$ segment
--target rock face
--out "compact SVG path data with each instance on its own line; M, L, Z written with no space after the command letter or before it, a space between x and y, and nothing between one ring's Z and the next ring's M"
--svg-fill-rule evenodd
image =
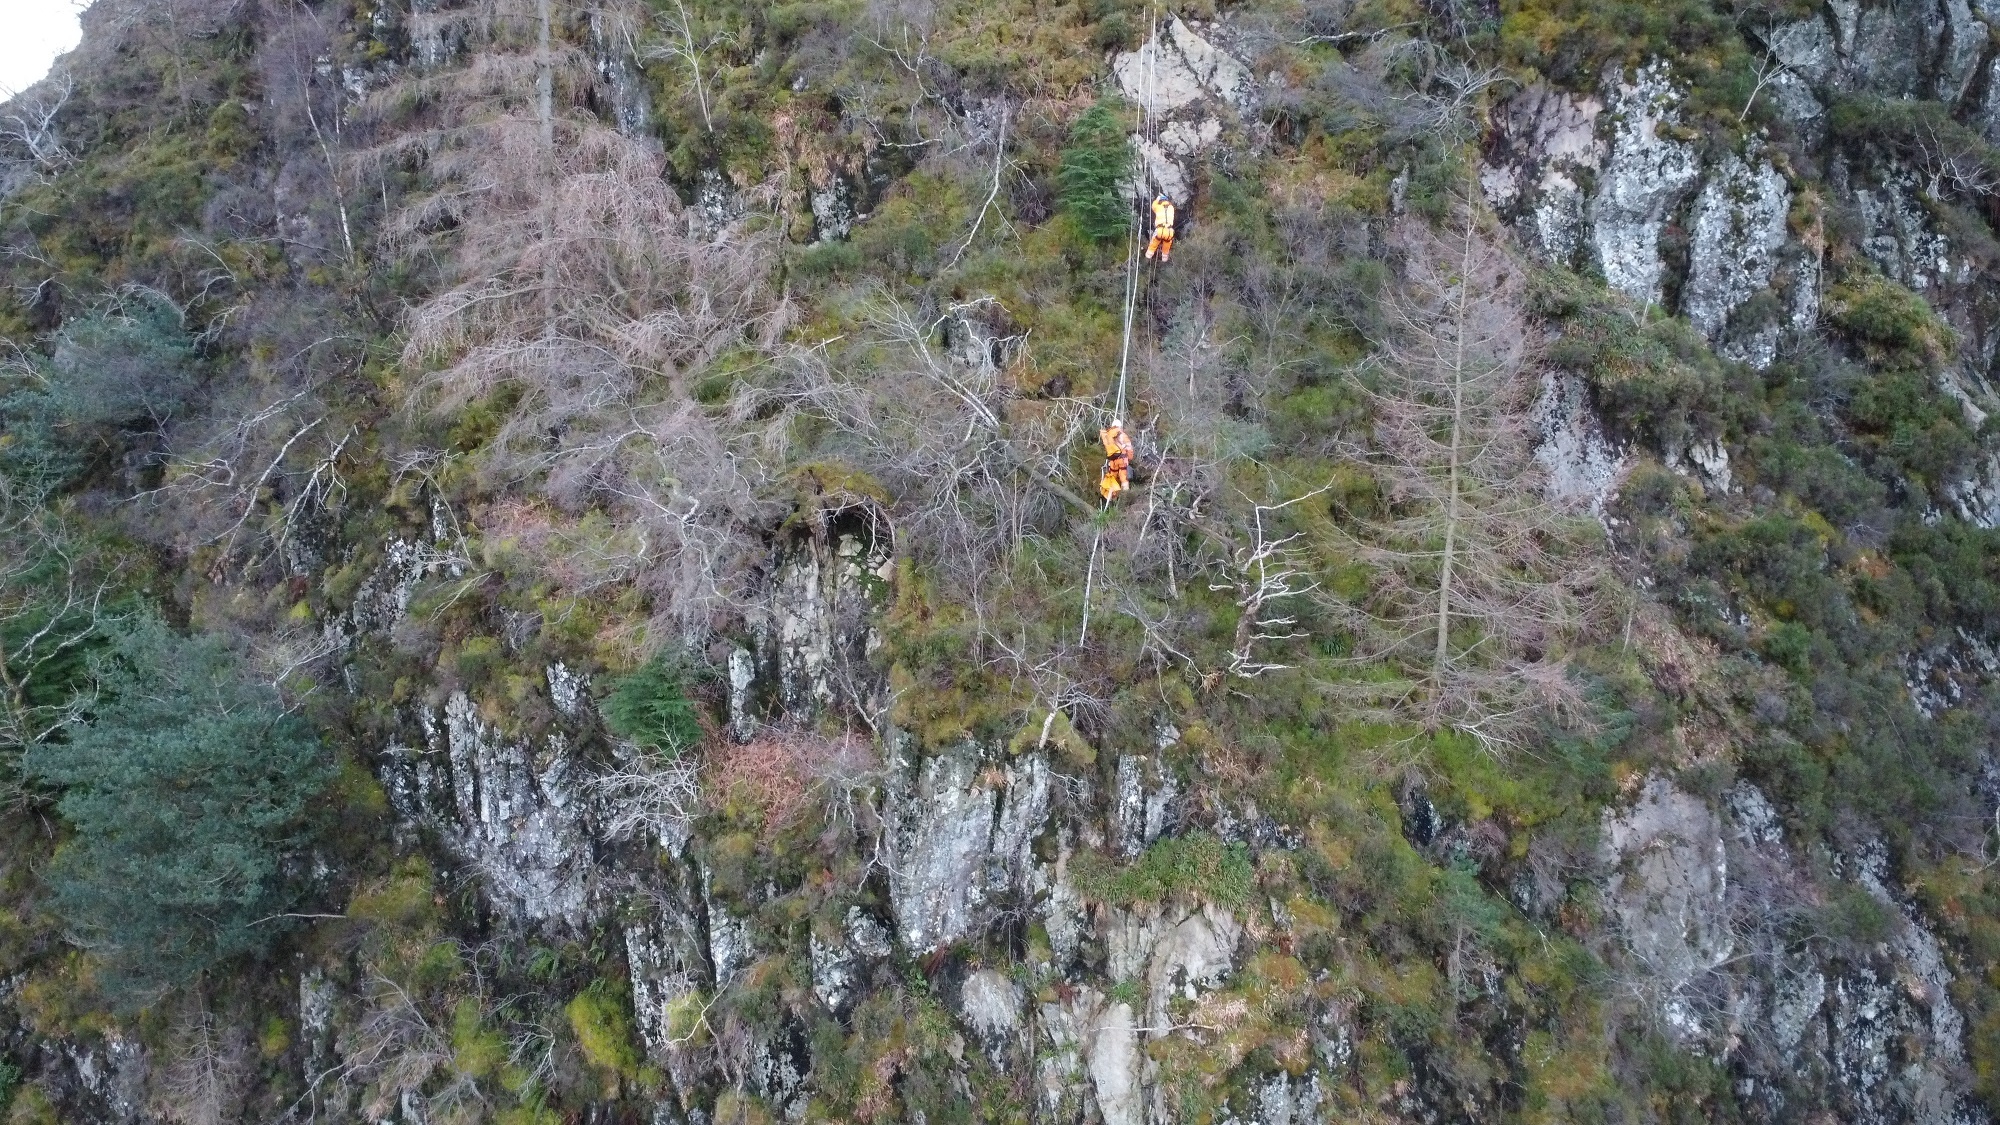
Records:
M1535 457L1543 473L1544 487L1552 498L1582 507L1602 519L1605 507L1629 465L1628 457L1609 440L1599 417L1589 401L1589 388L1578 375L1546 370L1530 414L1537 437Z
M1785 334L1810 331L1818 314L1818 253L1790 236L1789 223L1793 194L1784 174L1753 144L1704 168L1692 144L1680 138L1682 92L1665 64L1655 62L1607 83L1604 101L1532 86L1497 109L1480 182L1489 202L1512 221L1523 242L1543 257L1574 269L1599 273L1611 289L1642 305L1662 304L1678 287L1678 308L1722 354L1762 369L1774 361ZM1685 276L1670 276L1661 241L1670 223L1687 229ZM1578 465L1578 455L1569 448L1558 459ZM1761 305L1752 300L1769 291L1773 297Z
M1700 175L1694 147L1670 134L1681 123L1678 107L1683 97L1663 62L1642 66L1630 82L1621 82L1611 94L1609 112L1613 127L1612 139L1597 193L1588 211L1597 262L1609 287L1641 304L1658 304L1663 298L1664 268L1659 251L1662 227Z
M1113 59L1112 70L1125 97L1142 108L1154 125L1149 135L1140 132L1131 138L1142 177L1131 188L1135 198L1148 199L1161 192L1185 206L1191 192L1187 160L1221 140L1225 116L1249 115L1257 105L1257 87L1249 69L1177 16L1171 16L1139 50L1121 53Z
M754 728L751 700L760 686L770 706L782 713L805 717L837 702L872 714L881 704L874 697L878 675L867 660L880 641L873 624L892 572L887 543L876 539L866 522L836 521L801 538L781 552L747 621L755 639L754 660L746 667L734 655L730 659L732 727L739 739L747 739Z
M1549 259L1574 267L1586 242L1584 181L1594 179L1604 160L1607 146L1597 132L1604 105L1597 97L1580 97L1537 85L1507 103L1494 120L1492 147L1501 158L1481 165L1481 186L1489 201L1501 212L1519 214L1524 239Z
M1844 1121L1953 1123L1976 1120L1956 1076L1964 1061L1964 1020L1949 997L1952 973L1942 948L1917 911L1886 884L1887 852L1876 843L1841 861L1851 886L1889 909L1894 925L1888 941L1869 949L1841 952L1825 945L1801 946L1778 939L1786 906L1812 885L1787 847L1776 809L1756 787L1739 781L1714 805L1656 774L1647 779L1630 809L1607 818L1603 840L1604 892L1621 931L1626 970L1651 987L1664 1025L1681 1043L1731 1065L1745 1099L1769 1114L1827 1112Z
M1003 765L990 760L978 745L964 744L913 764L905 753L888 797L886 843L891 859L889 883L898 940L908 951L922 953L982 930L1002 901L1026 891L1033 857L1029 847L1041 830L1049 812L1050 780L1047 759L1033 754Z
M1692 325L1724 354L1762 369L1775 360L1780 327L1776 320L1745 326L1731 334L1730 318L1745 302L1770 285L1787 237L1786 221L1792 195L1783 177L1766 161L1730 155L1706 180L1694 205L1688 276L1682 304Z
M450 695L440 712L421 708L422 746L391 745L384 754L383 777L392 805L411 825L435 831L460 860L480 873L496 907L524 922L582 928L589 910L597 867L590 807L580 788L582 772L566 736L557 731L538 741L507 737L482 718L463 692Z
M1607 884L1607 899L1622 931L1628 953L1658 988L1664 1022L1683 1042L1700 1042L1708 1032L1692 994L1703 977L1725 963L1736 948L1727 913L1728 864L1717 818L1704 802L1682 791L1657 774L1647 781L1635 806L1623 815L1606 818L1603 860L1612 873Z

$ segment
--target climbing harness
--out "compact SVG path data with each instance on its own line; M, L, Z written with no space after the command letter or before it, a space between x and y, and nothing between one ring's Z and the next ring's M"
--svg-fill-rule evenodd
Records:
M1157 257L1162 264L1169 260L1175 233L1175 205L1165 194L1159 194L1151 205L1154 218L1154 233L1144 253L1144 258L1149 261Z
M1134 444L1123 428L1122 420L1114 419L1110 425L1100 430L1100 440L1105 453L1106 461L1099 485L1100 494L1107 505L1130 486L1130 466L1135 453Z

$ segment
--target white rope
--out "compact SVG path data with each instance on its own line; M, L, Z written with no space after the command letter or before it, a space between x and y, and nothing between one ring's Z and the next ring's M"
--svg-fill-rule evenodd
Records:
M1134 233L1128 240L1127 280L1124 307L1120 370L1115 398L1114 419L1122 419L1126 410L1128 377L1140 271L1140 243L1147 240L1143 211L1138 218ZM1156 89L1156 66L1160 45L1158 37L1158 7L1156 3L1151 10L1149 33L1144 49L1146 64L1142 91L1136 110L1135 133L1142 139L1142 146L1154 144L1151 105Z
M1127 407L1127 388L1140 273L1141 243L1147 240L1145 214L1141 211L1129 235L1120 366L1116 389L1113 418L1122 422ZM1155 94L1156 63L1160 47L1158 36L1158 3L1151 10L1149 35L1144 48L1146 64L1143 86L1136 110L1135 132L1145 145L1154 143L1152 114L1150 104ZM1082 647L1087 641L1094 588L1095 566L1100 551L1103 528L1101 521L1094 533L1087 569L1078 646ZM1106 498L1103 510L1108 510L1111 502Z

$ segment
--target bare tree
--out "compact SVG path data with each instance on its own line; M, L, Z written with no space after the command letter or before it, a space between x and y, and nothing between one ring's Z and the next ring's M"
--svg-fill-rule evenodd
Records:
M475 1103L480 1099L476 1078L459 1072L441 1088L423 1094L433 1077L446 1068L455 1055L449 1029L427 1016L405 987L380 975L368 983L365 1008L357 1020L342 1031L338 1045L343 1064L334 1075L321 1075L320 1082L330 1077L357 1080L368 1085L363 1111L373 1120L416 1106L441 1116L453 1108Z
M650 58L681 59L691 71L691 85L696 95L704 126L709 133L715 132L708 90L702 70L703 53L719 44L730 40L726 32L716 31L697 39L697 28L684 0L674 0L674 9L670 12L663 11L660 17L669 33L669 42L647 53Z
M43 81L13 96L5 105L5 112L0 114L0 142L11 142L19 151L29 174L37 176L53 175L75 159L63 142L58 121L75 92L76 82L67 67L58 67Z
M241 1099L253 1072L247 1034L237 1025L220 1025L198 990L187 998L185 1010L174 1028L164 1070L159 1081L156 1098L158 1112L167 1119L185 1125L221 1125L240 1120Z
M411 400L418 409L445 414L504 391L515 401L484 454L485 472L495 486L537 485L556 510L537 514L513 505L510 518L547 522L544 549L584 551L581 566L607 581L635 581L653 594L657 626L693 636L740 598L738 557L748 552L771 513L755 458L741 456L725 418L693 401L692 382L730 348L767 349L784 326L785 309L768 288L769 244L737 227L703 236L662 175L662 155L648 142L625 137L577 105L593 79L586 60L550 35L551 2L539 2L515 33L533 46L527 53L482 52L461 72L415 78L459 107L436 124L377 150L375 159L415 161L438 186L392 218L389 240L398 253L425 247L449 250L458 281L412 310L404 360L422 375ZM612 516L609 533L576 538L573 519L595 509ZM505 103L508 81L522 79L535 94L526 112ZM438 246L440 231L451 231L452 246Z
M116 572L63 519L10 479L0 475L0 807L17 795L6 763L23 751L47 740L81 716L92 699L87 691L61 683L66 668L73 670L83 647L106 621L116 590Z
M1329 686L1380 717L1417 723L1425 730L1457 729L1493 750L1518 743L1545 715L1578 716L1581 704L1567 668L1566 647L1579 628L1595 571L1574 547L1575 523L1546 499L1535 466L1526 406L1533 389L1534 342L1520 307L1521 272L1466 210L1460 230L1447 239L1410 220L1396 231L1405 275L1389 299L1392 326L1370 394L1376 418L1373 444L1353 451L1373 465L1381 485L1377 510L1354 513L1343 529L1357 559L1371 569L1370 589L1358 600L1329 599L1355 640L1355 674Z
M642 834L657 839L661 846L677 854L690 838L694 821L700 811L700 769L697 761L689 754L667 756L638 746L620 746L618 757L589 781L589 789L605 809L604 833L611 840L626 840Z
M814 447L796 455L841 460L868 471L895 496L899 538L922 559L944 561L968 590L1059 504L1086 515L1098 509L1060 481L1067 474L1066 449L1089 428L1090 410L1079 402L1022 403L1015 396L1003 362L1019 341L992 328L1005 314L991 297L962 302L928 311L885 289L877 289L863 302L860 317L867 329L840 348L798 350L788 357L781 385L747 391L736 410L743 417L778 406L819 418L830 432Z
M1307 636L1297 628L1298 619L1287 603L1320 589L1309 561L1299 544L1303 531L1276 537L1266 523L1285 509L1327 492L1326 486L1277 504L1252 504L1250 525L1251 543L1234 551L1233 572L1228 581L1211 583L1211 590L1236 592L1240 615L1233 639L1228 672L1242 678L1252 678L1288 667L1257 656L1258 647Z

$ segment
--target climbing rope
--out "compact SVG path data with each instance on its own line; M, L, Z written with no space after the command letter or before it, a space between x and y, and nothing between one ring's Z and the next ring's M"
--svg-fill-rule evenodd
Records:
M1128 240L1120 365L1112 419L1123 420L1126 411L1129 371L1140 279L1141 245L1146 239L1144 213L1139 212L1128 229ZM1147 147L1156 144L1151 104L1155 94L1156 64L1160 46L1158 38L1158 6L1156 2L1151 9L1148 37L1142 50L1145 62L1141 93L1135 112L1135 134L1142 139L1142 158ZM1101 520L1095 530L1087 568L1078 646L1082 647L1087 641L1095 582L1095 569L1101 546L1103 527ZM1107 497L1100 512L1108 511L1112 501ZM1140 176L1146 175L1142 166Z

